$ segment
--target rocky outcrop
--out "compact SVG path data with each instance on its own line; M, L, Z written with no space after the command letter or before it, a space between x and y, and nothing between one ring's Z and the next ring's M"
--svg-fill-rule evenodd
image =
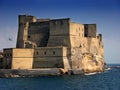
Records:
M72 64L73 68L72 66L73 69L78 69L82 71L83 73L87 73L98 72L104 71L104 60L103 56L99 55L101 54L98 55L91 52L87 52L87 51L80 48L73 48L72 50L71 61L72 59Z
M90 53L87 53L82 55L82 60L80 62L80 68L84 71L82 72L88 73L95 72L99 72L104 71L104 60L101 56L89 54Z

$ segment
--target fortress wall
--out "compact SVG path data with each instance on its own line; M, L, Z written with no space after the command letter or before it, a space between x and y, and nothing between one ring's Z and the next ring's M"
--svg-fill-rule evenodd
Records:
M17 42L16 47L19 48L24 48L25 47L24 40L27 40L28 34L29 21L30 22L36 22L36 18L34 16L26 15L19 15L19 19L18 24L19 22L18 33ZM22 43L22 44L21 45L21 43Z
M14 48L16 49L13 49L12 63L12 69L32 69L33 58L34 50L35 49L20 49Z
M69 46L70 47L69 31L69 21L71 20L67 19L53 19L55 20L51 20L50 23L50 34L47 46Z
M18 16L19 20L19 23L32 22L36 22L36 17L35 16L27 15L20 15Z
M71 22L70 25L70 31L69 29L70 33L70 37L71 47L80 47L80 44L82 40L84 37L84 25L76 23Z
M58 57L54 56L55 57L38 57L34 58L33 68L57 68L57 67L61 68L65 67L63 65L63 58L62 57Z
M70 47L70 41L69 36L50 36L49 38L48 45L46 46L50 47L53 46L51 47L58 46L66 46Z
M99 44L99 39L95 38L85 37L87 38L83 38L81 41L81 47L82 53L87 53L98 54L98 50L100 45Z
M81 45L84 41L84 37L76 36L70 36L71 48L74 47L81 47Z
M82 24L71 22L70 25L70 36L77 36L84 37L84 25Z
M33 42L37 44L38 47L45 47L47 44L49 36L49 22L37 22L33 23L30 23L29 27L28 36L28 40Z
M24 48L25 46L24 41L27 40L28 34L28 29L29 23L27 22L25 23L21 23L19 24L18 33L17 42L16 47L19 48Z
M4 58L4 68L13 69L32 69L33 57L34 49L25 49L21 48L23 49L18 48L20 49L14 48L10 48L8 49L4 49L4 55L5 53Z
M68 18L64 19L55 19L50 21L50 36L60 36L69 35L69 25L70 19Z
M31 57L29 58L33 57L34 51L34 49L21 48L20 49L14 48L13 51L13 55L12 56L13 58L17 58L22 57L27 58Z
M3 63L3 67L7 69L11 69L12 61L12 52L13 52L11 48L7 48L3 50L4 54Z
M12 68L10 69L32 69L33 57L30 57L26 58L22 57L20 58L13 58L12 61Z
M58 67L63 68L64 67L63 62L63 57L66 57L67 53L65 52L67 52L67 48L65 47L40 47L42 48L37 48L35 51L34 60L33 64L33 68L53 68Z
M96 24L84 24L85 33L85 37L94 37L95 39L97 31L96 26L97 28Z
M34 58L35 57L40 57L38 56L44 57L49 56L47 57L52 56L66 56L66 53L63 54L63 50L63 48L64 50L65 51L67 49L64 49L65 48L67 47L63 47L59 46L61 47L41 47L35 48Z

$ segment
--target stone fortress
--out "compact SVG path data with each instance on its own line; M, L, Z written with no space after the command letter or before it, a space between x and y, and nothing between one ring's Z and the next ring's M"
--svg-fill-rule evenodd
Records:
M16 48L8 48L4 49L4 68L9 69L18 69L20 70L25 69L29 70L34 69L58 68L62 69L64 72L68 72L70 70L79 70L83 72L87 72L102 71L104 67L104 51L102 39L102 34L97 34L97 25L95 24L81 24L73 22L72 22L70 18L56 19L38 19L37 20L35 16L27 15L19 15L18 33L17 40Z

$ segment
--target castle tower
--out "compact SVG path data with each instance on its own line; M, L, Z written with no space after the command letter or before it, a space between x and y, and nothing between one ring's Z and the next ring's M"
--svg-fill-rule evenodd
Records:
M26 15L19 15L19 19L18 24L19 22L18 30L18 34L17 41L16 48L24 48L25 46L25 41L27 40L28 36L28 32L29 22L36 22L36 18L34 16Z
M64 19L54 19L50 21L50 34L47 46L49 47L54 46L52 47L57 46L66 46L70 47L69 31L70 18L66 18Z
M85 33L85 37L96 37L96 31L97 33L96 24L84 24Z

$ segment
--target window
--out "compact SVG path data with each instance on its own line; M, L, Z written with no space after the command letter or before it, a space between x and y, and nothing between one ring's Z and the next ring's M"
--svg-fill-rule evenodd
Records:
M77 28L76 31L77 33Z
M28 37L29 38L30 38L29 34Z
M8 56L9 56L8 52L7 55Z
M81 49L82 45L81 43L79 47L80 47Z
M36 52L36 55L38 55L38 52Z
M53 51L53 55L55 55L55 51Z
M60 24L63 25L63 21L60 21Z
M12 56L12 54L9 55Z
M3 55L6 56L6 54Z
M45 50L44 55L46 55L46 51Z

